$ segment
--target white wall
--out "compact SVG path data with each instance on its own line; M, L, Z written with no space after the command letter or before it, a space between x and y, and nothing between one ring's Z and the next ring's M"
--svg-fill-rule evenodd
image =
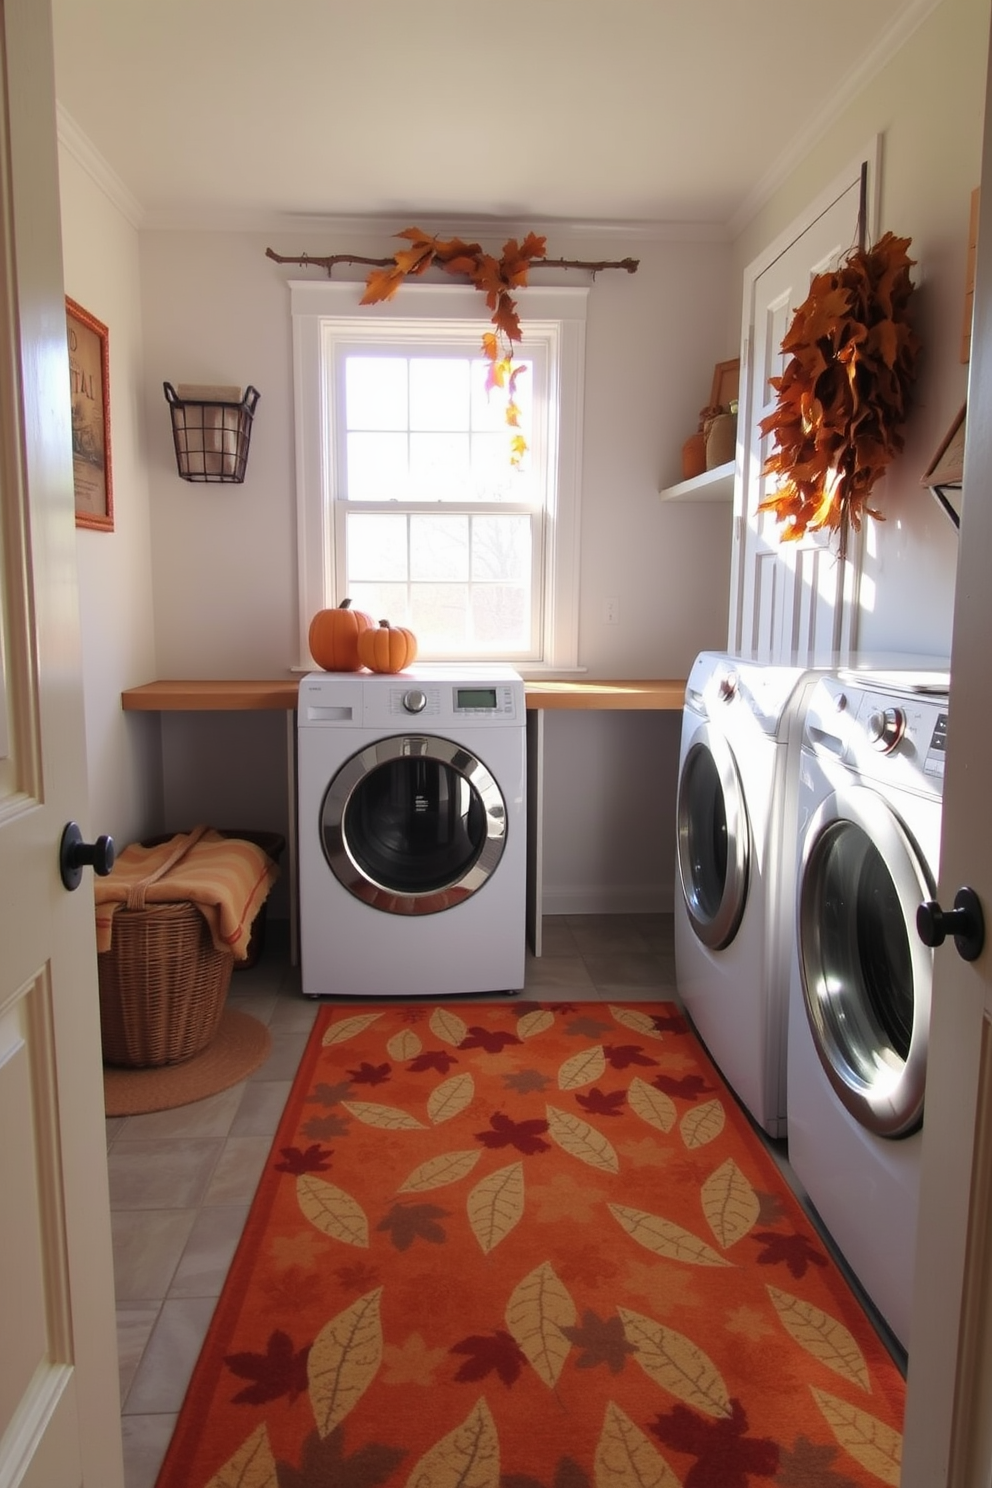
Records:
M141 235L144 366L158 663L162 677L280 676L298 663L294 450L289 280L324 272L277 265L264 256L267 245L284 254L390 253L393 241L380 226L363 234L332 225L292 237L234 233L147 232ZM681 478L680 451L709 395L714 363L729 356L729 246L720 242L630 238L619 232L584 238L557 228L549 233L548 254L576 258L640 257L638 273L603 272L591 292L588 320L581 554L580 662L599 677L684 676L696 652L725 639L730 555L729 508L663 506L657 490ZM657 845L671 842L678 738L672 720L603 715L593 723L566 716L548 730L547 891L555 907L624 908L620 884L637 885L637 908L668 907L672 890L671 853ZM231 761L231 720L172 716L164 731L166 813L172 828L223 810L224 823L285 831L285 741L274 721L239 714L236 789L224 764ZM177 476L162 381L256 385L260 391L246 481L240 486L190 485ZM629 767L632 755L649 760L657 786L646 809L643 787ZM602 825L607 806L621 824L604 859ZM619 597L619 624L604 623L605 598ZM641 830L647 808L653 830Z
M120 847L157 827L161 812L161 763L157 718L123 714L120 702L121 689L152 679L157 670L153 613L147 472L144 445L144 369L137 232L67 149L59 145L60 185L65 285L67 294L108 327L114 531L77 528L77 541L91 827L94 834L109 833Z
M862 649L912 651L934 656L949 655L958 542L954 528L920 480L966 395L967 367L959 363L971 190L979 182L989 15L989 0L943 0L779 189L734 243L732 271L738 291L744 270L878 133L882 138L880 230L912 238L910 253L915 260L913 316L924 345L904 449L874 493L886 521L870 522L858 642Z

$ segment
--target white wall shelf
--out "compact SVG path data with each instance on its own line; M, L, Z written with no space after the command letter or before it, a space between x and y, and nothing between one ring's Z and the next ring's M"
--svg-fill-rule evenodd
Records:
M697 476L660 490L661 500L677 502L710 502L733 501L735 462L731 460Z

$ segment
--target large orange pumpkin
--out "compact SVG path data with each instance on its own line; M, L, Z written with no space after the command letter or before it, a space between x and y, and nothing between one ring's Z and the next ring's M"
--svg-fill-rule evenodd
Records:
M319 667L331 671L356 672L363 666L358 652L358 642L361 635L374 627L374 619L364 612L352 609L350 599L345 598L338 607L321 610L314 615L309 627L308 642L311 654Z
M394 627L386 620L382 620L378 628L367 629L358 637L358 652L361 662L372 671L380 673L398 673L415 660L417 655L417 641L412 631L401 627Z

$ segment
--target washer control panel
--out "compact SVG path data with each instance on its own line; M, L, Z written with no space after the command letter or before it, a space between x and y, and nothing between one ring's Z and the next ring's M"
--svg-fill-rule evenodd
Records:
M508 664L480 664L472 668L426 663L397 674L343 673L316 672L303 677L300 685L298 727L369 728L402 731L416 721L417 728L442 732L446 724L455 730L459 724L475 727L526 727L526 704L524 682Z

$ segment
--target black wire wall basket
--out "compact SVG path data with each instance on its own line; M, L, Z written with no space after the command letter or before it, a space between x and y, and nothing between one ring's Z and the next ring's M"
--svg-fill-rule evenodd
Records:
M178 475L189 482L240 483L244 481L255 409L260 396L257 389L249 385L241 397L239 389L216 389L180 386L179 390L166 380L163 385L165 396L170 408Z

